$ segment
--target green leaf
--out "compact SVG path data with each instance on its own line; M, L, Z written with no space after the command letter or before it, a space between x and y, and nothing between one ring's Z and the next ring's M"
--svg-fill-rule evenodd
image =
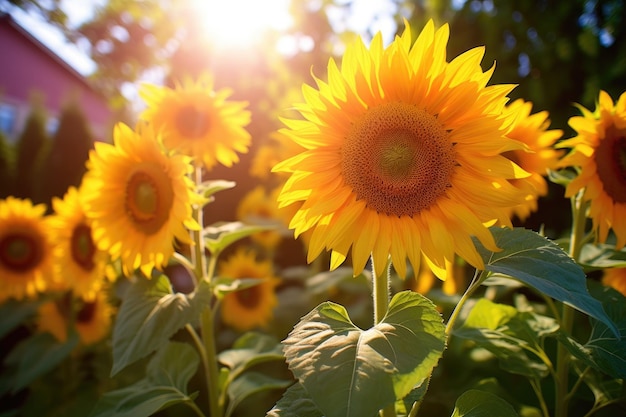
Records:
M472 389L465 392L457 399L452 417L491 417L495 416L502 417L519 417L513 407L507 402L495 395L485 391L476 390Z
M38 378L44 375L56 367L64 360L69 357L71 353L78 344L79 340L78 336L76 332L71 332L66 342L60 343L55 337L48 333L37 333L30 337L24 340L14 347L3 363L9 368L9 372L13 372L10 389L15 393L26 387Z
M539 358L538 353L543 353L541 339L558 331L559 327L557 322L553 319L530 312L519 312L511 306L494 303L486 299L480 299L475 304L462 326L454 331L454 335L460 337L474 341L479 346L488 350L498 358L501 368L509 372L533 378L541 378L547 376L549 372L548 366Z
M283 389L291 385L294 381L275 378L258 372L246 372L233 381L228 388L229 403L226 412L225 416L229 417L240 404L248 397L252 395L266 390Z
M35 315L38 307L39 303L12 300L8 300L0 304L0 339L5 336L21 324L27 319Z
M414 292L405 291L395 295L389 305L388 312L380 323L368 330L361 330L351 322L344 307L331 302L323 303L308 314L297 324L284 342L284 352L291 370L326 417L361 417L376 416L379 410L406 396L411 390L429 377L445 347L445 334L441 317L430 300Z
M215 296L222 298L226 294L250 288L259 284L265 281L264 279L260 278L240 278L220 277L216 277L211 281L211 285L214 289Z
M126 292L117 317L113 331L113 364L111 372L112 377L128 365L148 355L167 343L172 336L187 324L196 321L204 307L209 306L211 294L207 285L200 284L195 292L190 294L173 293L168 279L164 274L150 280L146 279L137 279Z
M305 388L298 382L287 389L281 398L277 403L266 415L266 417L324 417L323 413L318 408L315 403L311 398Z
M424 397L427 392L429 384L429 380L425 380L421 385L415 387L410 391L408 395L401 399L396 402L396 413L399 415L409 415L416 403L420 405Z
M275 227L264 225L247 225L241 222L219 222L204 229L205 243L208 250L214 255L219 253L231 244L236 242L241 239L257 233L273 229Z
M282 346L271 336L260 333L252 332L247 332L234 343L232 348L221 352L218 356L219 361L231 369L231 374L236 375L251 367L261 363L275 360L279 361L283 361Z
M209 180L201 183L198 188L198 193L204 197L208 199L212 197L216 193L221 191L230 189L234 188L237 184L233 181L223 180Z
M559 339L573 355L589 366L615 378L626 378L626 337L616 338L604 323L591 318L592 331L589 340L583 345L567 335L560 334ZM622 335L626 335L626 297L612 288L597 284L591 287L594 295L602 302L608 314L616 323Z
M590 295L586 286L586 277L581 267L568 256L558 245L533 231L521 228L505 228L491 227L497 245L503 250L494 253L483 247L478 240L475 240L477 248L485 263L485 270L510 276L543 293L605 323L615 334L619 334L617 328L604 311L601 303Z
M171 342L161 348L150 361L148 365L146 378L140 380L131 386L107 393L99 400L89 417L103 417L107 416L126 417L149 417L158 411L179 403L192 402L196 395L187 395L187 384L198 368L199 360L197 353L192 347L186 344L177 342Z
M609 268L615 268L626 267L626 251L623 250L619 251L615 250L615 246L607 244L585 244L582 249L579 262L585 269L590 271L595 270Z

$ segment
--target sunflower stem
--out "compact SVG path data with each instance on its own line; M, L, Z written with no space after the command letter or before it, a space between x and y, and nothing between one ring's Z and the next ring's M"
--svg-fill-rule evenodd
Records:
M214 322L215 316L211 305L207 305L203 310L200 317L201 325L201 342L198 346L202 345L203 349L203 353L201 353L203 366L205 371L205 378L207 389L207 393L209 404L209 415L217 417L223 416L222 404L220 402L219 372L217 360L217 351L215 343L215 334ZM203 219L203 204L198 204L193 207L193 216L199 226L199 230L192 230L191 235L193 242L192 258L193 270L196 285L203 280L211 281L215 270L215 264L217 256L212 256L209 265L209 271L207 271L205 246L202 232L204 228ZM202 168L197 167L194 174L196 187L199 187L202 182Z
M566 417L568 413L569 400L568 389L569 366L571 357L569 352L563 344L559 344L557 350L557 357L555 385L556 392L555 399L555 417ZM571 198L572 218L572 226L569 245L569 256L578 263L585 238L586 212L586 206L582 198L584 190ZM561 324L560 324L566 335L570 334L573 328L574 312L573 308L565 304L562 304Z
M456 321L466 302L470 299L473 294L487 278L487 272L483 270L477 276L478 271L476 271L475 275L472 281L467 289L455 307L451 314L445 329L445 333L449 337L453 329Z
M374 311L374 324L376 325L380 323L387 313L390 297L390 279L391 261L388 257L387 263L380 276L376 274L376 270L373 258L372 259L373 293L372 291ZM380 417L396 417L395 404L391 404L380 411Z

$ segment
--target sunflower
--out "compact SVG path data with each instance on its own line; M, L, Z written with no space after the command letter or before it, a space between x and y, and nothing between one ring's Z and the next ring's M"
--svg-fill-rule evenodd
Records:
M226 294L223 299L221 309L223 322L242 332L258 327L266 327L269 323L273 316L273 310L277 304L275 289L280 280L274 275L271 261L257 261L253 252L240 248L227 259L221 262L219 268L219 276L236 279L243 278L255 278L262 279L262 282L251 287Z
M54 258L54 271L57 281L64 282L66 289L71 288L75 294L92 298L102 287L108 277L107 271L108 253L97 248L92 236L92 228L86 216L80 201L79 191L74 187L70 187L62 200L56 197L52 201L54 213L49 220L52 238L55 243L53 254Z
M621 293L626 297L626 268L608 268L603 270L602 283L615 289Z
M146 84L141 86L140 95L149 107L139 116L153 125L156 131L162 133L165 146L169 149L175 149L182 153L193 157L196 165L210 169L218 163L228 167L239 161L238 153L246 153L251 142L251 135L244 129L250 122L250 112L244 109L248 103L240 101L226 101L232 91L225 89L215 92L213 79L207 75L196 80L186 79L181 84L177 84L174 89L166 87Z
M114 128L114 145L100 142L95 144L95 149L91 151L88 166L81 188L81 198L86 215L91 224L93 238L98 248L109 252L113 260L121 259L126 275L139 267L149 278L152 267L163 268L174 252L173 243L175 238L184 243L189 243L189 231L185 228L196 229L200 226L191 217L191 205L198 200L192 190L193 185L188 175L192 169L188 157L180 155L170 155L164 152L149 127L141 124L136 131L121 123Z
M430 20L413 45L409 26L388 48L383 48L381 34L375 35L368 50L360 39L347 47L340 69L332 58L328 63L328 83L316 78L317 88L303 86L305 102L295 106L304 119L285 119L283 132L307 150L276 165L274 171L291 173L278 199L282 207L299 201L304 202L289 224L296 236L313 229L308 250L309 263L325 249L331 251L330 266L334 270L351 254L354 275L360 274L371 254L376 274L383 274L389 255L399 275L406 276L407 258L415 271L419 271L421 254L439 278L445 279L445 260L452 261L457 253L475 267L482 268L483 262L472 241L473 235L489 250L498 250L493 237L486 226L495 222L511 225L503 209L524 202L524 194L507 181L528 176L519 166L503 156L503 152L526 148L524 144L506 137L516 114L503 112L512 85L486 86L494 69L483 72L480 65L485 50L475 47L447 63L445 55L449 32L447 24L436 31Z
M2 289L0 293L0 302L10 298L20 300L26 297L33 297L53 285L52 266L51 258L52 248L44 215L46 208L43 204L35 205L29 200L9 197L4 200L0 200L0 281Z
M67 339L67 333L69 322L69 317L70 305L74 302L75 314L75 326L81 342L84 345L90 345L102 340L108 335L111 327L113 308L108 301L104 290L95 293L93 298L87 299L80 297L74 299L66 297L44 303L38 309L37 327L40 332L49 332L59 341L64 343Z
M532 103L519 99L507 105L507 110L517 115L513 128L507 136L526 144L528 149L508 152L504 154L532 175L522 180L512 180L513 185L521 189L527 195L524 203L511 209L511 213L522 221L526 220L531 213L537 210L538 198L548 194L548 185L545 177L550 169L555 169L563 152L555 149L554 145L561 137L563 132L559 130L548 130L550 123L546 110L531 115Z
M569 124L578 135L560 143L560 147L571 148L571 150L560 162L560 167L576 167L579 171L578 176L567 185L565 196L572 197L584 188L583 200L590 202L589 213L599 242L605 242L611 228L617 237L616 248L621 249L626 243L626 93L622 93L616 105L607 92L601 91L599 95L599 101L593 113L580 105L582 116L570 117Z

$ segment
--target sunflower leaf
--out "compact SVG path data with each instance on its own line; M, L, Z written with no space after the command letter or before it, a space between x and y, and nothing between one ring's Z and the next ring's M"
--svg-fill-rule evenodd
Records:
M209 181L205 181L200 184L197 191L199 194L208 199L218 192L234 188L237 184L233 181L223 180L211 180Z
M493 416L506 417L519 417L514 409L509 403L497 396L489 392L472 389L465 392L457 399L452 417L489 417Z
M192 402L197 394L187 395L187 384L196 371L199 364L198 355L192 347L184 343L170 342L158 350L156 354L148 364L146 377L127 387L106 393L98 402L89 417L101 417L114 415L118 417L149 417L158 411L179 403Z
M361 330L352 323L344 307L331 302L322 303L307 315L297 324L284 342L284 351L290 369L298 379L317 406L326 417L377 416L379 410L406 396L413 388L427 379L443 353L446 338L441 317L430 300L414 292L406 291L394 295L387 313L381 322L368 330Z
M250 225L240 222L219 222L215 224L207 227L204 230L205 243L208 250L214 255L218 254L231 244L256 233L274 229L274 226L258 225Z
M228 388L228 395L230 400L228 406L225 416L229 417L238 406L247 398L254 394L268 390L283 389L292 384L292 380L279 379L259 372L246 372L233 381Z
M591 318L592 331L588 341L584 345L579 343L569 336L561 334L559 339L570 352L585 364L614 378L622 379L626 378L626 326L626 297L614 289L597 284L591 287L593 293L603 304L608 314L617 324L622 336L621 338L617 338L612 335L609 328L601 321Z
M580 257L580 263L585 269L589 271L608 268L619 268L626 267L626 250L617 251L614 245L604 244L587 244L583 246Z
M211 295L208 285L200 284L195 292L190 294L173 293L169 280L164 274L150 280L146 279L139 279L130 286L123 299L113 331L113 364L111 372L111 376L116 374L130 364L148 355L167 343L172 336L187 324L196 321L203 308L209 304Z
M266 415L266 417L325 417L319 409L309 395L303 385L298 382L288 388L280 399L276 404Z
M485 270L494 273L501 273L509 276L606 324L615 335L620 335L617 327L607 315L603 308L601 303L590 295L586 286L586 277L581 267L564 252L558 245L533 231L521 228L512 229L493 227L491 229L497 245L502 250L498 252L492 252L482 246L479 241L475 240L477 248L485 263Z

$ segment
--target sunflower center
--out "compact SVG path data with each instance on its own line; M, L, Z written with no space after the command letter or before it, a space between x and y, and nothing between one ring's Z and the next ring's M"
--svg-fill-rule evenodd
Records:
M143 164L138 167L131 174L126 186L125 203L126 211L136 228L146 234L153 234L160 230L168 219L170 210L173 204L174 195L170 178L161 170L156 166L148 164Z
M194 105L188 104L181 107L176 114L176 126L179 132L185 137L194 139L202 137L207 133L210 127L210 121L206 113L201 111Z
M0 242L0 264L7 269L22 273L30 270L36 267L41 261L43 257L43 249L33 236L17 233L5 235Z
M618 129L613 125L606 130L605 137L600 143L595 153L595 159L598 176L603 185L604 191L616 202L622 203L626 202L626 132Z
M74 228L71 238L71 251L73 260L85 270L90 271L95 267L94 260L95 246L91 236L91 229L88 225L80 224Z
M234 293L240 305L245 308L249 310L253 310L260 304L261 298L260 289L258 284L254 286L237 291Z
M359 199L365 200L369 208L388 215L401 216L405 215L413 216L430 207L445 193L450 184L456 162L456 155L453 143L449 141L448 133L433 115L413 105L402 103L387 103L370 109L353 124L349 131L341 151L341 168L346 182L354 191Z
M92 321L95 314L96 308L96 301L90 301L92 302L84 301L81 307L77 313L76 318L77 322L82 323L88 323Z

